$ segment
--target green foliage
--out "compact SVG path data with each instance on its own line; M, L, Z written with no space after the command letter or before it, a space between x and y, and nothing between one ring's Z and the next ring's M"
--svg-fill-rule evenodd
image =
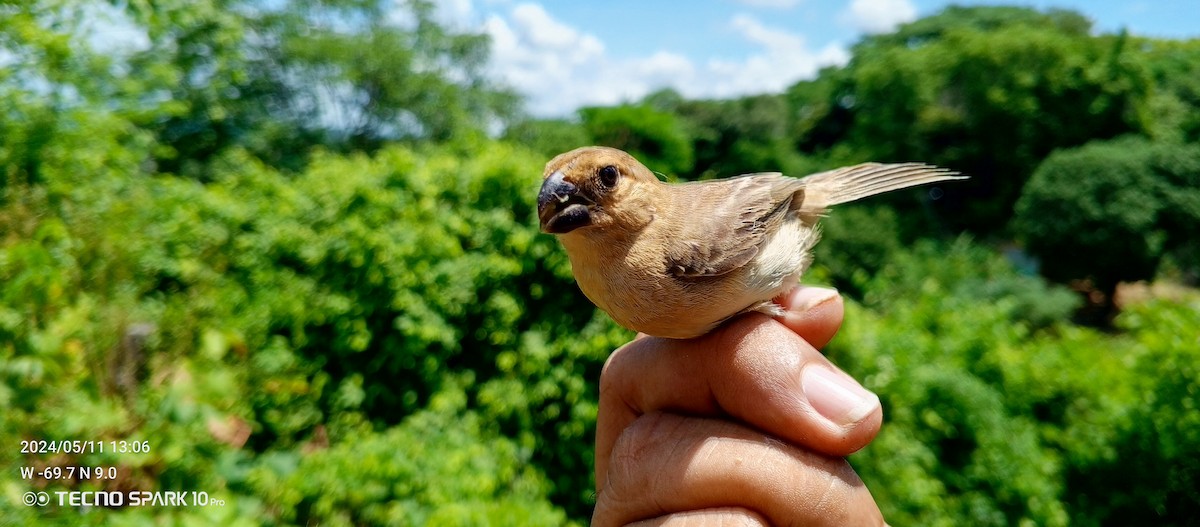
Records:
M690 129L696 158L693 172L697 179L733 176L753 172L776 171L799 177L816 170L789 146L785 133L789 117L786 103L780 96L762 95L723 101L690 101L677 103L674 111L684 119Z
M1145 58L1155 82L1156 91L1150 100L1151 110L1151 136L1158 140L1184 142L1200 140L1200 40L1181 41L1144 39L1137 42L1145 51Z
M819 267L828 280L844 294L861 297L868 282L884 265L901 250L901 237L899 230L899 219L892 208L853 204L838 209L820 222L821 241L814 250L814 265Z
M532 119L515 123L506 129L502 138L505 141L523 145L540 154L548 160L552 157L579 147L592 144L593 140L589 137L580 124L571 121L559 119Z
M822 79L793 88L790 97L799 112L815 112L820 120L807 119L797 144L817 146L843 142L857 160L894 161L918 160L950 167L972 176L971 180L945 189L949 197L939 205L946 222L987 234L1003 227L1024 183L1040 160L1056 148L1081 144L1089 140L1145 130L1143 115L1152 80L1127 36L1090 36L1077 17L1059 12L1043 14L1025 8L954 8L902 27L896 34L870 38L855 48L855 55L843 72L831 75L832 86Z
M674 114L656 109L646 104L633 105L628 104L620 106L583 108L579 111L584 128L594 144L622 149L640 160L653 170L676 176L690 173L694 165L694 154L691 142L681 120Z
M1185 145L1157 145L1152 151L1150 162L1163 194L1159 216L1161 228L1168 233L1165 245L1166 255L1191 276L1193 285L1200 276L1200 145L1193 143Z
M1117 319L1125 334L1118 337L1056 323L1071 309L1072 294L1041 286L1039 279L1017 275L1008 263L963 240L947 246L925 242L898 255L870 286L866 307L849 304L845 326L827 353L882 397L886 423L877 441L850 460L871 488L890 523L918 525L1094 525L1148 520L1157 524L1183 524L1196 505L1194 462L1182 452L1195 448L1200 430L1200 412L1193 403L1199 378L1193 368L1178 361L1196 359L1195 336L1184 327L1200 313L1200 298L1193 293L1182 302L1152 302L1134 307ZM1056 314L1030 315L1039 306Z
M1020 306L1011 295L1001 294L982 300L970 281L992 279L1017 280L1008 269L968 243L960 242L948 248L927 244L885 269L867 302L885 305L877 314L856 307L848 310L846 326L828 354L881 395L888 424L874 445L851 460L867 480L885 482L872 489L890 523L919 525L1005 525L1026 522L1041 525L1065 525L1064 507L1056 500L1062 488L1053 476L1060 470L1058 457L1041 443L1035 421L1010 407L1011 394L1002 383L1004 364L996 356L1031 336L1031 325L1013 322L1011 316ZM980 274L980 264L991 270Z
M467 394L488 410L489 433L509 432L537 466L553 471L553 487L535 487L585 516L591 472L589 456L595 409L594 383L606 352L629 337L609 322L587 324L595 314L570 283L567 264L551 238L537 235L529 193L535 189L542 158L496 143L472 143L431 150L388 149L374 158L318 156L307 172L290 179L239 153L217 162L210 185L172 177L138 177L138 142L123 144L120 121L89 121L90 136L57 135L43 148L37 169L45 185L31 186L14 178L4 189L4 243L0 252L3 388L6 441L20 430L41 437L150 438L156 451L151 456L83 456L83 464L118 463L124 483L70 484L75 488L110 489L116 484L145 489L202 490L222 496L233 506L253 507L261 488L245 487L244 474L280 452L298 453L332 424L365 419L384 428L421 409L456 371L479 372ZM480 498L479 508L462 508L462 523L509 514ZM332 434L334 446L362 436ZM38 461L32 456L8 466Z
M1162 250L1163 234L1156 229L1160 190L1142 153L1150 145L1146 141L1133 140L1106 144L1091 144L1076 150L1060 151L1046 159L1030 182L1018 207L1017 225L1032 252L1045 258L1041 269L1047 276L1060 281L1076 278L1092 278L1111 287L1121 280L1137 280L1152 277Z
M858 48L875 47L894 47L903 46L914 47L943 38L949 33L960 30L992 31L1012 27L1026 27L1051 30L1077 36L1087 36L1091 31L1092 23L1084 16L1074 11L1055 9L1049 9L1043 12L1024 7L1006 6L965 6L951 5L933 16L925 17L903 25L894 32L869 36L858 44Z
M1012 263L1005 258L972 244L969 238L961 238L945 245L923 239L909 249L892 253L883 268L864 286L869 292L863 300L869 306L884 311L895 299L925 294L932 284L946 284L941 294L965 303L982 302L1002 312L1007 319L1030 329L1040 329L1067 318L1079 300L1065 288L1047 283L1036 277L1017 273Z
M290 2L267 11L254 23L258 32L265 32L278 42L259 52L272 56L271 73L274 77L297 76L306 79L305 85L288 84L289 110L298 118L334 120L332 130L347 146L370 150L389 140L417 137L444 140L473 129L478 131L490 124L487 119L509 117L516 102L514 95L496 88L482 73L488 57L488 36L454 31L433 21L434 3L427 0L407 0L403 2L365 2L350 0L327 0L320 2ZM318 113L313 111L320 97L331 98L335 106Z
M55 95L52 107L75 107L81 102L109 110L155 135L154 161L161 171L209 178L209 164L231 148L244 149L275 166L293 170L302 168L309 152L316 147L372 151L388 141L442 139L482 130L513 116L516 97L483 77L489 45L485 35L452 31L432 21L432 2L413 0L398 4L341 0L270 2L205 0L197 2L106 2L84 0L72 2L44 1L25 3L0 15L0 44L16 53L20 68L9 78ZM91 20L102 14L131 39L115 52L97 53L90 42Z
M247 477L284 522L303 522L327 525L437 525L441 526L510 525L566 525L565 514L545 500L547 482L530 463L531 449L518 447L515 442L486 431L485 418L465 408L466 394L455 386L433 398L427 408L407 418L402 425L378 433L366 425L346 430L338 445L305 455L301 452L282 452L264 456L264 463ZM345 474L355 474L353 483L345 481Z
M1108 443L1104 449L1085 449L1076 444L1070 450L1076 462L1066 478L1074 521L1081 525L1092 525L1128 523L1151 517L1160 525L1188 525L1195 520L1194 512L1200 503L1200 463L1194 454L1195 445L1200 444L1200 373L1195 356L1198 343L1193 332L1200 302L1193 298L1185 303L1157 301L1131 309L1118 318L1118 324L1129 336L1120 352L1133 358L1123 360L1131 369L1121 378L1130 396L1114 402L1121 408L1105 419L1094 421L1082 418L1072 426L1107 439ZM1123 482L1118 487L1106 484L1114 480Z
M563 152L584 144L599 144L623 149L644 161L651 169L663 171L668 175L693 179L705 179L765 171L781 171L797 177L815 171L816 167L793 150L787 139L788 111L786 101L778 96L756 96L724 101L688 101L672 90L664 90L647 95L641 103L610 107L584 108L580 112L582 122L578 125L563 120L536 120L523 122L506 130L505 139L517 141L549 156Z
M830 151L837 149L849 150L843 142L854 122L853 99L850 95L850 71L844 68L829 67L822 70L816 79L800 81L789 88L784 96L791 114L787 137L797 150L812 154L827 153L837 163L854 161L841 158L847 154L836 155Z
M1118 282L1149 279L1154 277L1160 261L1169 248L1195 255L1196 226L1200 220L1200 196L1196 184L1200 175L1200 150L1194 146L1153 143L1145 139L1128 138L1104 143L1092 143L1079 148L1057 152L1045 160L1031 179L1016 209L1015 229L1023 237L1030 252L1041 258L1041 270L1046 276L1059 281L1089 279L1110 300Z

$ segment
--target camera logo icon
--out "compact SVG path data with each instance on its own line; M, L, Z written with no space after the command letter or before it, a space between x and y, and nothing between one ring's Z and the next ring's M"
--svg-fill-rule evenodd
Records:
M49 501L49 495L45 492L26 492L23 496L23 503L27 506L39 506L39 507L47 505Z

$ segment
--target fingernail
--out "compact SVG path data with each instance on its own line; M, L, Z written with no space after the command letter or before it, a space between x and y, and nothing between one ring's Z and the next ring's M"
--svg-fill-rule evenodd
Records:
M839 296L839 292L835 289L819 287L801 286L793 290L791 297L786 303L788 311L806 311L833 300Z
M819 365L814 364L803 369L802 376L802 389L812 407L822 416L839 426L848 426L860 422L877 409L880 403L877 396L864 388L844 373Z

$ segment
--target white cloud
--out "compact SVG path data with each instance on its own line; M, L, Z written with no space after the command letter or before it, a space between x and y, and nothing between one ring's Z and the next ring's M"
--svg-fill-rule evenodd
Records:
M839 45L831 44L816 52L809 48L805 39L800 35L767 26L750 15L736 15L731 22L734 29L749 41L759 44L762 48L759 52L739 61L713 60L707 65L715 80L706 96L726 97L759 92L778 92L800 79L814 77L821 67L834 64L843 64L849 60L849 53Z
M916 19L917 10L910 0L853 0L846 10L842 12L842 19L856 29L869 33L884 33L892 30L902 23L909 22Z
M774 28L768 27L750 15L740 14L734 16L731 21L732 27L740 33L748 40L761 44L769 49L792 49L803 48L805 44L803 37Z
M484 22L483 29L492 38L492 54L491 61L493 72L521 93L530 97L531 110L538 114L565 113L583 101L601 100L606 103L616 100L612 94L596 87L596 68L605 66L604 46L596 37L581 32L554 19L538 4L519 4L511 10L508 19L493 14Z
M804 0L736 0L738 3L753 7L761 7L785 9L794 7L800 4Z
M810 49L802 36L765 25L747 14L732 18L731 28L744 39L758 46L758 51L739 59L713 59L699 66L681 53L659 50L644 56L618 59L609 56L598 38L555 19L538 4L522 3L511 8L505 16L491 14L483 24L483 30L492 37L492 73L526 96L532 113L541 116L565 116L581 106L614 104L640 98L657 89L672 87L689 97L728 97L753 93L776 92L803 78L812 78L821 66L845 63L850 57L844 48L832 44L816 51Z

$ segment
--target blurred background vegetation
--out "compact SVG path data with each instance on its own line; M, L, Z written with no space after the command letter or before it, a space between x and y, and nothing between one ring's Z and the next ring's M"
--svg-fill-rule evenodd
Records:
M1200 43L1096 33L1079 13L1008 7L951 8L857 43L851 61L773 95L691 101L668 89L620 106L586 108L564 121L524 118L518 97L485 77L487 37L440 26L427 2L410 2L408 23L390 23L377 2L355 0L104 2L42 0L0 4L0 487L0 525L558 525L587 523L592 501L592 441L599 370L608 352L632 336L594 310L573 284L566 259L551 237L537 234L532 202L547 157L592 142L628 149L658 171L683 180L776 169L795 175L860 161L924 161L958 169L973 179L845 207L829 218L810 282L836 285L850 298L845 326L827 353L882 397L887 421L877 441L852 459L893 525L1196 525L1200 507L1200 123ZM223 507L123 508L19 507L28 490L198 490L226 501ZM146 440L152 452L23 455L17 444L26 439ZM115 11L149 38L143 45L101 52L87 37L92 19ZM116 479L21 480L18 466L118 466Z

